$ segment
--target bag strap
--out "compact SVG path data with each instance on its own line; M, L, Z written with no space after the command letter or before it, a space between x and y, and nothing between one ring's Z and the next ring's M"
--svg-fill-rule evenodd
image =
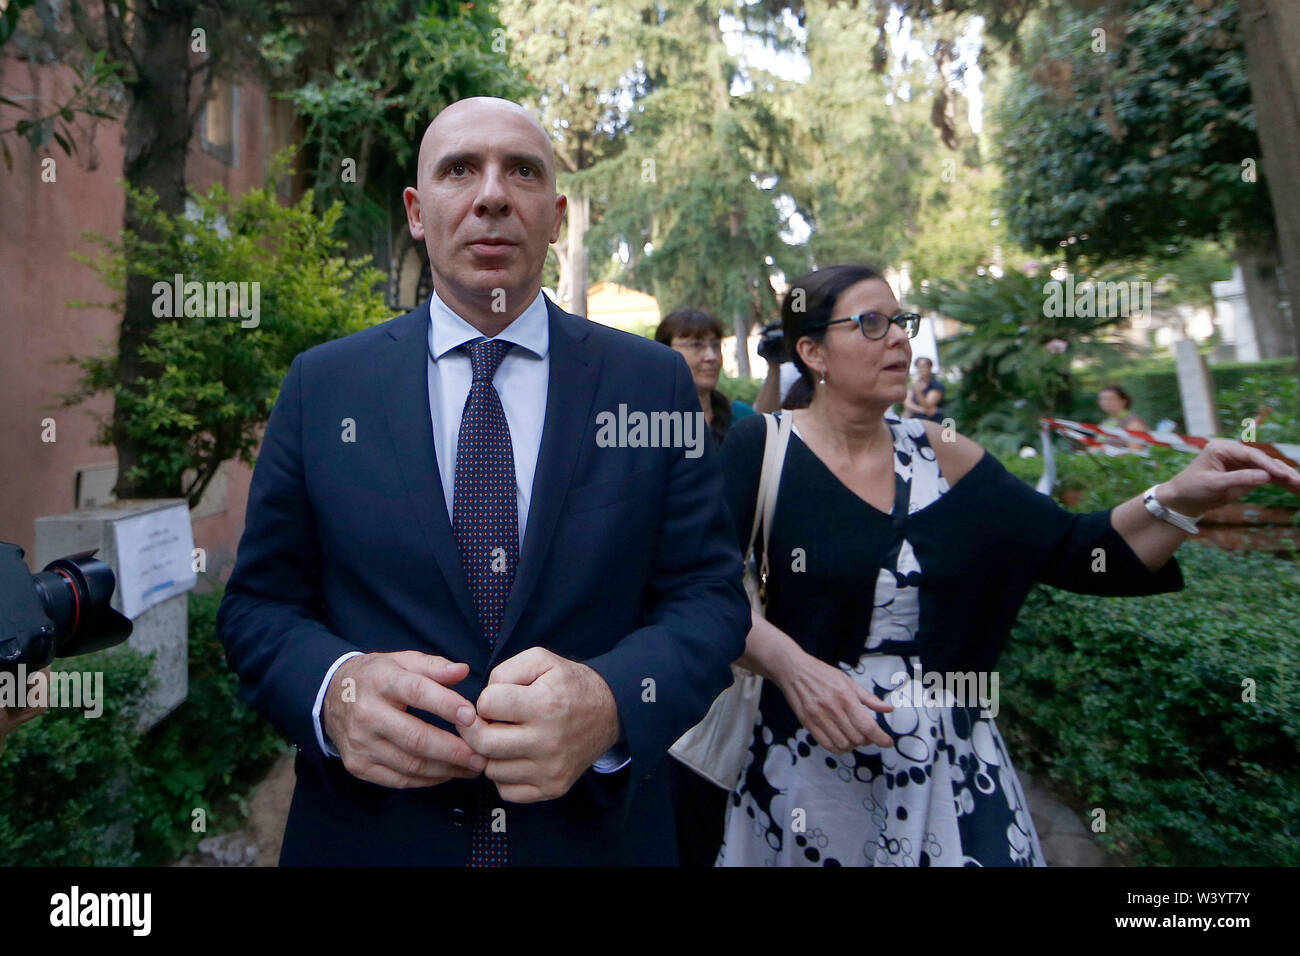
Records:
M763 516L770 458L771 458L778 430L776 421L770 413L764 413L763 417L766 425L766 432L764 450L760 471L760 478L757 492L755 508L748 543L744 557L745 563L751 559L759 527Z
M745 561L751 560L760 520L762 525L764 549L759 569L759 598L762 605L766 604L766 584L768 575L770 530L776 507L779 485L793 421L793 411L787 410L778 422L773 414L765 414L767 431L753 526Z

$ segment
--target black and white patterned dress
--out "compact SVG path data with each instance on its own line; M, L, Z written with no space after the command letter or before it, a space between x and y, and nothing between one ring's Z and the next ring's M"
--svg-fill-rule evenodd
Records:
M1024 796L994 719L984 708L928 698L919 685L922 675L916 640L920 592L927 580L905 535L891 548L877 577L860 659L855 666L839 665L863 686L896 707L890 714L871 713L896 743L892 749L871 745L837 756L819 746L795 718L776 686L767 681L743 775L729 802L718 866L873 866L1046 865ZM854 520L896 519L924 508L949 490L920 420L888 422L894 437L896 489L893 515L885 516L844 487L794 433L781 484L782 500L792 487L800 491L810 525L797 538L779 518L773 522L773 589L787 586L783 620L778 620L769 601L769 619L799 641L799 626L828 627L855 617L843 611L818 619L821 606L845 601L850 586L841 566L852 560L852 538L847 538L842 550L810 554L806 569L793 575L778 558L795 542L838 529L842 536L854 535ZM818 530L817 502L833 513Z

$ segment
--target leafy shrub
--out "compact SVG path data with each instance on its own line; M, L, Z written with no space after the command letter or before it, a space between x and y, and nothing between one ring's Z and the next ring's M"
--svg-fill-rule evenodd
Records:
M1036 587L1021 613L1000 666L1005 688L1002 726L1019 766L1047 775L1078 796L1082 808L1104 808L1108 828L1097 838L1133 863L1161 865L1300 865L1300 712L1295 695L1300 636L1292 623L1300 616L1300 577L1295 564L1264 555L1188 546L1178 553L1187 587L1182 593L1138 598L1098 598ZM1246 681L1254 682L1254 700L1243 702Z
M1113 364L1132 349L1114 334L1121 317L1048 316L1046 286L1051 276L1032 277L1013 270L1000 277L988 275L961 282L934 282L916 297L923 306L963 323L963 331L939 343L944 365L961 373L950 410L959 428L997 453L1014 453L1019 446L1034 440L1040 416L1066 417L1074 408L1075 383L1072 366L1077 360Z
M1275 421L1289 409L1289 420L1292 424L1300 410L1300 401L1296 392L1295 360L1290 357L1250 363L1238 362L1221 363L1211 366L1221 431L1226 435L1239 435L1242 419L1255 416L1262 406L1271 409L1269 420ZM1153 427L1163 418L1174 421L1180 431L1184 428L1182 407L1174 361L1171 357L1125 365L1106 372L1084 371L1080 375L1073 414L1076 420L1099 421L1101 414L1096 404L1096 393L1107 384L1119 384L1133 398L1133 411ZM1258 440L1300 442L1300 430L1290 429L1290 438L1267 432L1260 426Z
M217 182L204 194L192 194L195 214L172 216L159 209L156 194L127 190L127 200L160 238L150 243L127 231L116 241L91 233L85 235L101 249L97 257L73 256L96 270L106 286L123 296L127 274L145 275L170 288L176 275L198 283L241 282L258 291L257 325L245 328L241 318L218 315L216 297L171 304L186 314L161 319L139 351L143 367L129 384L120 383L118 350L75 360L83 372L76 390L63 399L70 406L103 391L111 392L128 434L115 435L112 420L102 420L98 440L106 445L128 437L144 442L139 465L129 476L160 497L187 497L193 508L222 462L235 458L251 465L280 385L294 357L305 349L392 318L378 289L385 277L362 259L346 260L340 255L344 244L331 233L342 211L339 203L317 216L310 191L294 206L281 205L271 184L233 197ZM188 483L182 478L188 469L195 475ZM121 313L121 300L109 306Z
M166 863L194 847L203 836L241 825L245 792L286 744L268 724L236 699L237 677L228 668L214 629L219 593L189 595L189 692L186 701L143 736L136 727L137 705L150 687L150 658L125 647L62 662L58 669L104 672L104 712L99 719L85 719L80 710L54 709L15 730L0 757L0 865L152 865ZM208 832L193 833L191 812L204 807Z
M191 594L189 616L189 692L185 701L146 736L135 756L142 770L140 791L151 811L139 821L138 846L147 859L165 861L191 849L208 833L194 833L191 828L193 809L204 808L210 832L238 826L247 810L243 795L260 777L273 757L286 749L286 743L267 721L238 699L238 677L227 665L223 648L216 632L216 617L222 595L221 590L205 594Z
M150 685L150 658L128 649L93 654L59 663L59 670L103 673L103 713L91 720L79 710L56 708L18 728L7 738L5 750L0 755L0 865L86 866L137 863L138 857L133 848L133 831L139 807L136 789L138 774L134 753L140 739L134 702L142 700Z

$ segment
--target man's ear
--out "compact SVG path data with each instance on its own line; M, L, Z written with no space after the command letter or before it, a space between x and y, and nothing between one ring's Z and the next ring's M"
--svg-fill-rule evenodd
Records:
M550 239L550 243L554 243L558 241L562 224L567 207L567 197L563 194L557 194L556 199L556 215L554 225Z
M403 199L408 220L408 226L411 236L415 239L420 240L424 239L424 228L422 223L418 189L408 186L403 191Z

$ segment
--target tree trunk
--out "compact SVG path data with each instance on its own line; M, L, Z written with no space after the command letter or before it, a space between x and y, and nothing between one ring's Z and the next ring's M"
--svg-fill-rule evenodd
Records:
M567 243L567 261L563 263L567 268L567 285L570 297L569 312L585 317L587 313L588 260L585 248L585 235L589 224L590 198L582 192L570 196L567 211L568 226Z
M1292 342L1288 352L1295 355L1300 366L1300 264L1300 190L1295 187L1300 181L1300 6L1293 0L1238 0L1257 130L1262 150L1261 165L1268 180L1276 224L1284 293L1289 302Z
M193 10L190 4L136 5L134 51L140 74L129 84L130 104L126 119L125 179L132 188L154 190L159 197L158 210L175 216L184 213L186 156L191 133L188 71ZM154 316L152 287L157 277L132 274L126 280L124 313L120 329L115 385L129 390L138 380L155 377L159 370L139 357L161 319ZM182 496L181 475L132 477L131 470L141 464L146 445L127 434L128 416L119 403L114 409L111 432L118 455L118 479L113 493L120 499ZM161 238L146 228L128 202L124 228L151 242Z
M1265 359L1294 354L1295 341L1290 322L1282 307L1276 242L1269 238L1237 236L1233 257L1241 269L1243 283L1261 359Z
M748 326L743 312L737 309L733 315L733 332L736 338L735 353L737 364L737 373L740 378L751 378L747 347ZM743 211L739 209L732 209L728 215L729 234L732 240L733 245L737 243L740 235Z
M567 284L569 280L567 247L567 243L557 243L553 246L558 262L558 277L555 291L557 304L571 302L571 296Z
M748 328L744 315L739 311L734 315L733 328L736 339L735 353L737 364L737 374L739 378L751 378L751 370L747 345Z

